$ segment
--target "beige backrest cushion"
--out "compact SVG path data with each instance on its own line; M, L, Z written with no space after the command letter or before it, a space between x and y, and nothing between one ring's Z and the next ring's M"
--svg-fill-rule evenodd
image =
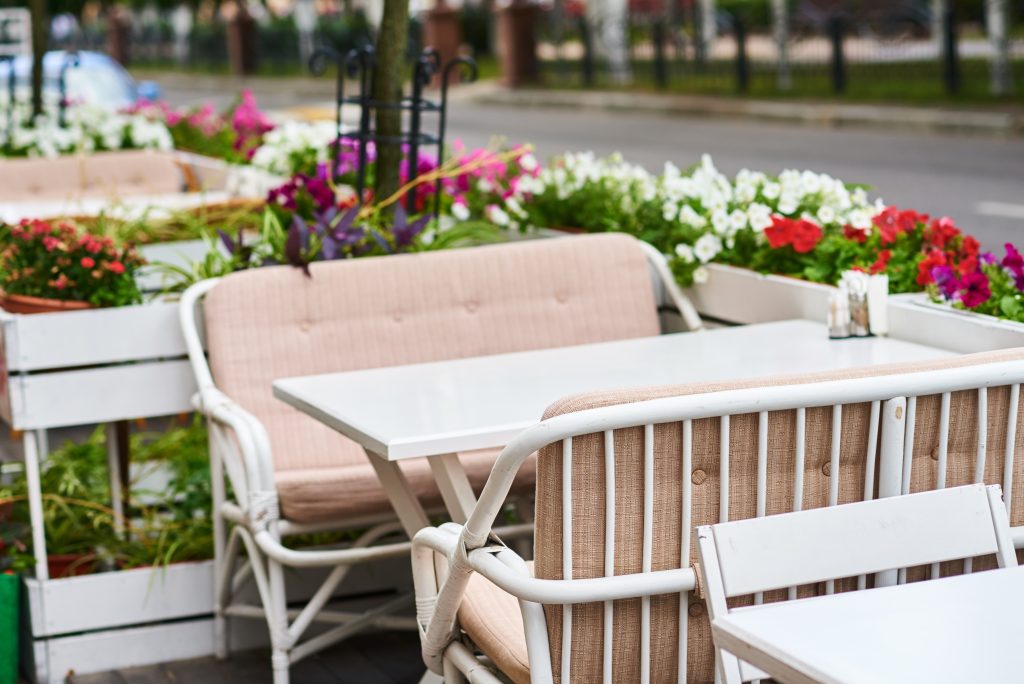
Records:
M184 188L184 175L172 153L142 150L118 152L106 152L89 155L72 155L42 159L33 158L0 160L0 201L36 201L104 197L116 198L137 195L151 195L181 192Z
M271 382L282 377L370 368L656 335L660 331L649 268L638 241L618 233L592 236L537 240L468 249L312 264L310 278L292 266L265 268L229 275L207 295L204 307L211 368L218 387L262 420L271 436L276 469L326 467L366 461L364 453L352 442L272 397Z
M144 150L119 151L86 156L81 189L83 197L122 197L134 195L152 195L182 192L185 188L183 172L172 153Z
M0 201L11 202L20 202L54 200L77 198L81 196L81 182L83 158L76 156L66 156L52 159L41 159L33 158L0 160Z
M677 423L655 426L654 571L679 567L681 539L681 483L686 477L692 485L692 526L719 522L719 418L693 421L692 472L681 472L681 426ZM844 406L839 474L830 473L831 407L807 410L803 505L805 509L827 505L830 477L839 476L839 503L854 502L863 498L870 404ZM734 382L591 393L567 398L550 407L545 417L600 407L667 397L736 389L884 375L1024 359L1024 347L919 364L868 367L833 373ZM590 435L573 439L573 576L579 578L604 576L604 456L602 435ZM616 575L641 571L643 527L643 427L615 431L616 475ZM537 471L535 572L538 578L562 579L562 477L561 444L540 450ZM757 414L730 417L729 518L736 520L756 515ZM794 490L795 411L769 413L768 469L766 507L768 515L792 510ZM972 482L977 431L977 392L956 392L951 398L947 487ZM601 681L603 606L589 603L573 608L572 682ZM652 682L677 681L679 602L678 594L652 598ZM918 399L911 489L917 492L935 487L939 396ZM639 682L640 601L615 602L614 682ZM688 609L687 681L712 682L714 661L710 631L702 601L693 598ZM985 472L986 483L1001 483L1009 387L988 390L988 455ZM561 659L561 607L546 606L553 664ZM1024 478L1024 418L1019 418L1014 481ZM1024 487L1014 487L1012 524L1024 524ZM692 564L698 561L694 534L689 556ZM943 573L959 572L959 565L946 564Z

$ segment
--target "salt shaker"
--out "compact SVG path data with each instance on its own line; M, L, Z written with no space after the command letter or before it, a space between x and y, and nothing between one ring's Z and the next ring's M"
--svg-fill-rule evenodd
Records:
M850 320L849 297L848 293L845 287L841 287L838 291L831 293L829 297L828 323L829 337L832 339L844 339L850 336Z

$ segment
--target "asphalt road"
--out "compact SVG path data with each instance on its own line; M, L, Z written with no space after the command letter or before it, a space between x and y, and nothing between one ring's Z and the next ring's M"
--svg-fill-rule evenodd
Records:
M745 167L774 173L786 168L814 169L851 182L868 184L890 204L953 218L961 227L979 237L987 248L998 249L1005 241L1024 242L1024 139L1009 140L874 129L828 129L805 125L576 110L527 108L454 102L449 117L449 136L471 145L484 145L494 138L533 143L542 157L570 150L592 149L600 153L621 152L626 158L656 171L668 160L682 167L692 164L705 152L712 155L721 170L731 174ZM280 108L324 104L331 86L324 81L325 94L307 84L293 89L281 85L256 95L265 106ZM222 105L232 96L229 92L201 90L186 83L164 86L165 96L173 103L192 104L209 98Z

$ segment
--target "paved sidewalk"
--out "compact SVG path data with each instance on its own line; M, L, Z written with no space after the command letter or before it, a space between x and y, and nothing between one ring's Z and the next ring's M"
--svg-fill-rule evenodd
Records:
M763 100L735 97L699 96L592 90L517 89L511 90L490 82L467 87L463 97L476 103L526 107L570 108L582 110L644 112L663 115L742 119L783 122L829 127L864 127L1011 137L1024 136L1024 108L996 108L992 109L861 104L788 100Z
M1012 105L986 107L917 106L790 100L766 100L735 96L680 95L599 90L564 90L535 88L510 90L491 80L456 86L450 91L450 100L503 106L639 113L670 116L766 121L831 128L851 128L898 129L922 132L955 133L995 137L1024 137L1024 108ZM140 77L156 80L177 104L193 105L208 101L226 107L244 87L251 89L263 107L288 115L309 119L332 117L335 80L330 76L259 77L143 72Z

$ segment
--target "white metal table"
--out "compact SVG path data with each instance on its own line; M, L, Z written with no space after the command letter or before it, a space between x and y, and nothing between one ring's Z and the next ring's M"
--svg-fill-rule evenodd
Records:
M785 684L810 682L874 684L916 682L942 683L1020 681L1024 677L1019 654L1021 643L1019 617L1024 609L1024 566L903 585L737 609L715 620L712 626L716 643Z
M929 360L954 356L953 352L887 338L829 340L825 326L805 319L568 347L276 380L273 387L275 396L359 443L366 450L407 531L414 532L427 525L427 518L398 467L397 460L427 456L452 520L464 521L476 500L456 453L505 446L512 437L540 419L546 407L559 398L583 391L762 377L835 370L869 365Z

